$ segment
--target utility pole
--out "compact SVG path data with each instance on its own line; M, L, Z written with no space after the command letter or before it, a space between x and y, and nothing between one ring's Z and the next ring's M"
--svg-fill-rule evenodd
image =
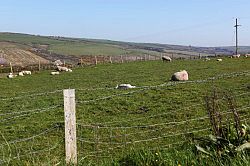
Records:
M236 47L235 50L236 48L235 52L237 56L238 53L238 26L242 26L240 25L238 25L238 20L236 17L236 23L234 27L236 28Z

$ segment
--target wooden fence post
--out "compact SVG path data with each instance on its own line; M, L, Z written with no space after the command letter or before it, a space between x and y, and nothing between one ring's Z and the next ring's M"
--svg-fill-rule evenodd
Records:
M41 69L40 59L39 61L38 68L39 72Z
M12 74L13 72L12 63L10 61L9 65L10 63L10 68Z
M76 125L75 106L75 90L73 89L68 89L63 91L64 97L64 107L65 125L65 141L66 159L66 163L69 164L77 164L77 152L76 133Z
M110 55L109 60L112 65L112 57Z
M98 64L97 57L96 55L95 57L95 65L97 65Z
M121 63L123 63L123 55L121 55Z

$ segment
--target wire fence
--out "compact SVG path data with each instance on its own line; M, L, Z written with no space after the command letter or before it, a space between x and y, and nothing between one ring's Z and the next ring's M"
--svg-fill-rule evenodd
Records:
M115 158L127 153L132 149L139 149L143 147L150 149L162 149L175 148L187 143L192 136L201 136L208 135L211 131L209 119L204 107L205 103L203 102L204 94L197 94L198 98L187 100L178 107L171 108L167 106L164 110L156 112L133 115L126 115L118 117L110 115L113 119L107 120L101 112L96 114L80 115L95 106L97 110L103 106L103 103L110 103L111 106L117 104L118 109L123 103L116 103L113 101L125 99L127 103L133 104L134 100L127 100L127 98L131 99L136 98L151 90L156 90L156 94L165 87L187 84L201 84L213 81L246 76L250 76L250 71L243 71L241 72L227 73L204 79L182 82L169 82L157 85L143 86L138 86L134 89L125 91L119 90L114 87L80 88L76 89L79 96L76 101L77 105L77 140L79 161L90 160L97 162L104 158ZM64 156L64 126L62 90L58 90L38 93L32 93L24 92L12 97L0 96L0 135L0 164L9 164L24 160L34 160L36 155L47 156ZM250 117L249 110L250 110L249 99L250 91L243 87L237 87L233 90L239 92L233 96L242 103L236 108L240 113L241 122L248 123ZM103 96L98 95L84 100L86 93L92 93L96 91L105 91ZM228 117L233 113L229 109L220 113L224 117ZM222 98L217 101L225 102L225 98ZM37 104L32 102L37 100ZM171 92L173 94L180 92ZM174 98L171 102L175 102ZM38 160L33 162L39 162L39 158Z

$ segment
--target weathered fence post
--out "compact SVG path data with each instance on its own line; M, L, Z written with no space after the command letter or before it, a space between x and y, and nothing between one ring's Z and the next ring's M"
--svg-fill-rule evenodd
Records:
M13 72L12 63L10 61L9 65L10 63L10 68L12 74Z
M75 90L73 89L68 89L63 91L64 97L64 107L65 125L65 141L66 159L66 163L69 164L77 164L77 152L76 133L76 125L75 106Z
M38 70L39 72L41 70L41 66L40 61L39 59Z
M97 65L98 64L97 57L96 55L95 57L95 65Z
M112 57L110 55L109 60L112 65Z
M121 55L121 63L123 63L123 55Z

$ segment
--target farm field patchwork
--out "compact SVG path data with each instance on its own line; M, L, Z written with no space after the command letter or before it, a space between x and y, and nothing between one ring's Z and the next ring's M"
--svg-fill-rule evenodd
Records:
M206 62L201 60L176 60L171 63L163 63L159 61L135 62L119 64L104 64L93 67L75 68L72 73L64 73L54 76L49 75L50 71L41 71L25 77L17 77L13 79L1 78L0 83L1 92L0 97L0 164L5 165L65 165L63 95L61 90L70 88L76 90L77 148L79 165L120 165L134 159L149 155L147 158L155 161L154 165L191 165L191 160L196 164L202 161L195 160L197 156L193 155L192 150L188 144L191 136L202 136L211 134L210 122L205 107L204 97L215 88L225 92L231 93L237 102L237 106L242 122L249 125L250 111L250 59L243 58L237 59L225 58L222 62L218 62L214 59ZM172 73L184 69L188 71L190 80L186 82L170 82ZM117 84L128 83L138 88L128 90L119 90L114 88ZM139 165L146 165L148 159L141 159L144 163L135 163ZM223 107L225 116L230 114L227 109ZM208 160L208 164L213 164L213 160ZM249 160L249 154L245 157Z

